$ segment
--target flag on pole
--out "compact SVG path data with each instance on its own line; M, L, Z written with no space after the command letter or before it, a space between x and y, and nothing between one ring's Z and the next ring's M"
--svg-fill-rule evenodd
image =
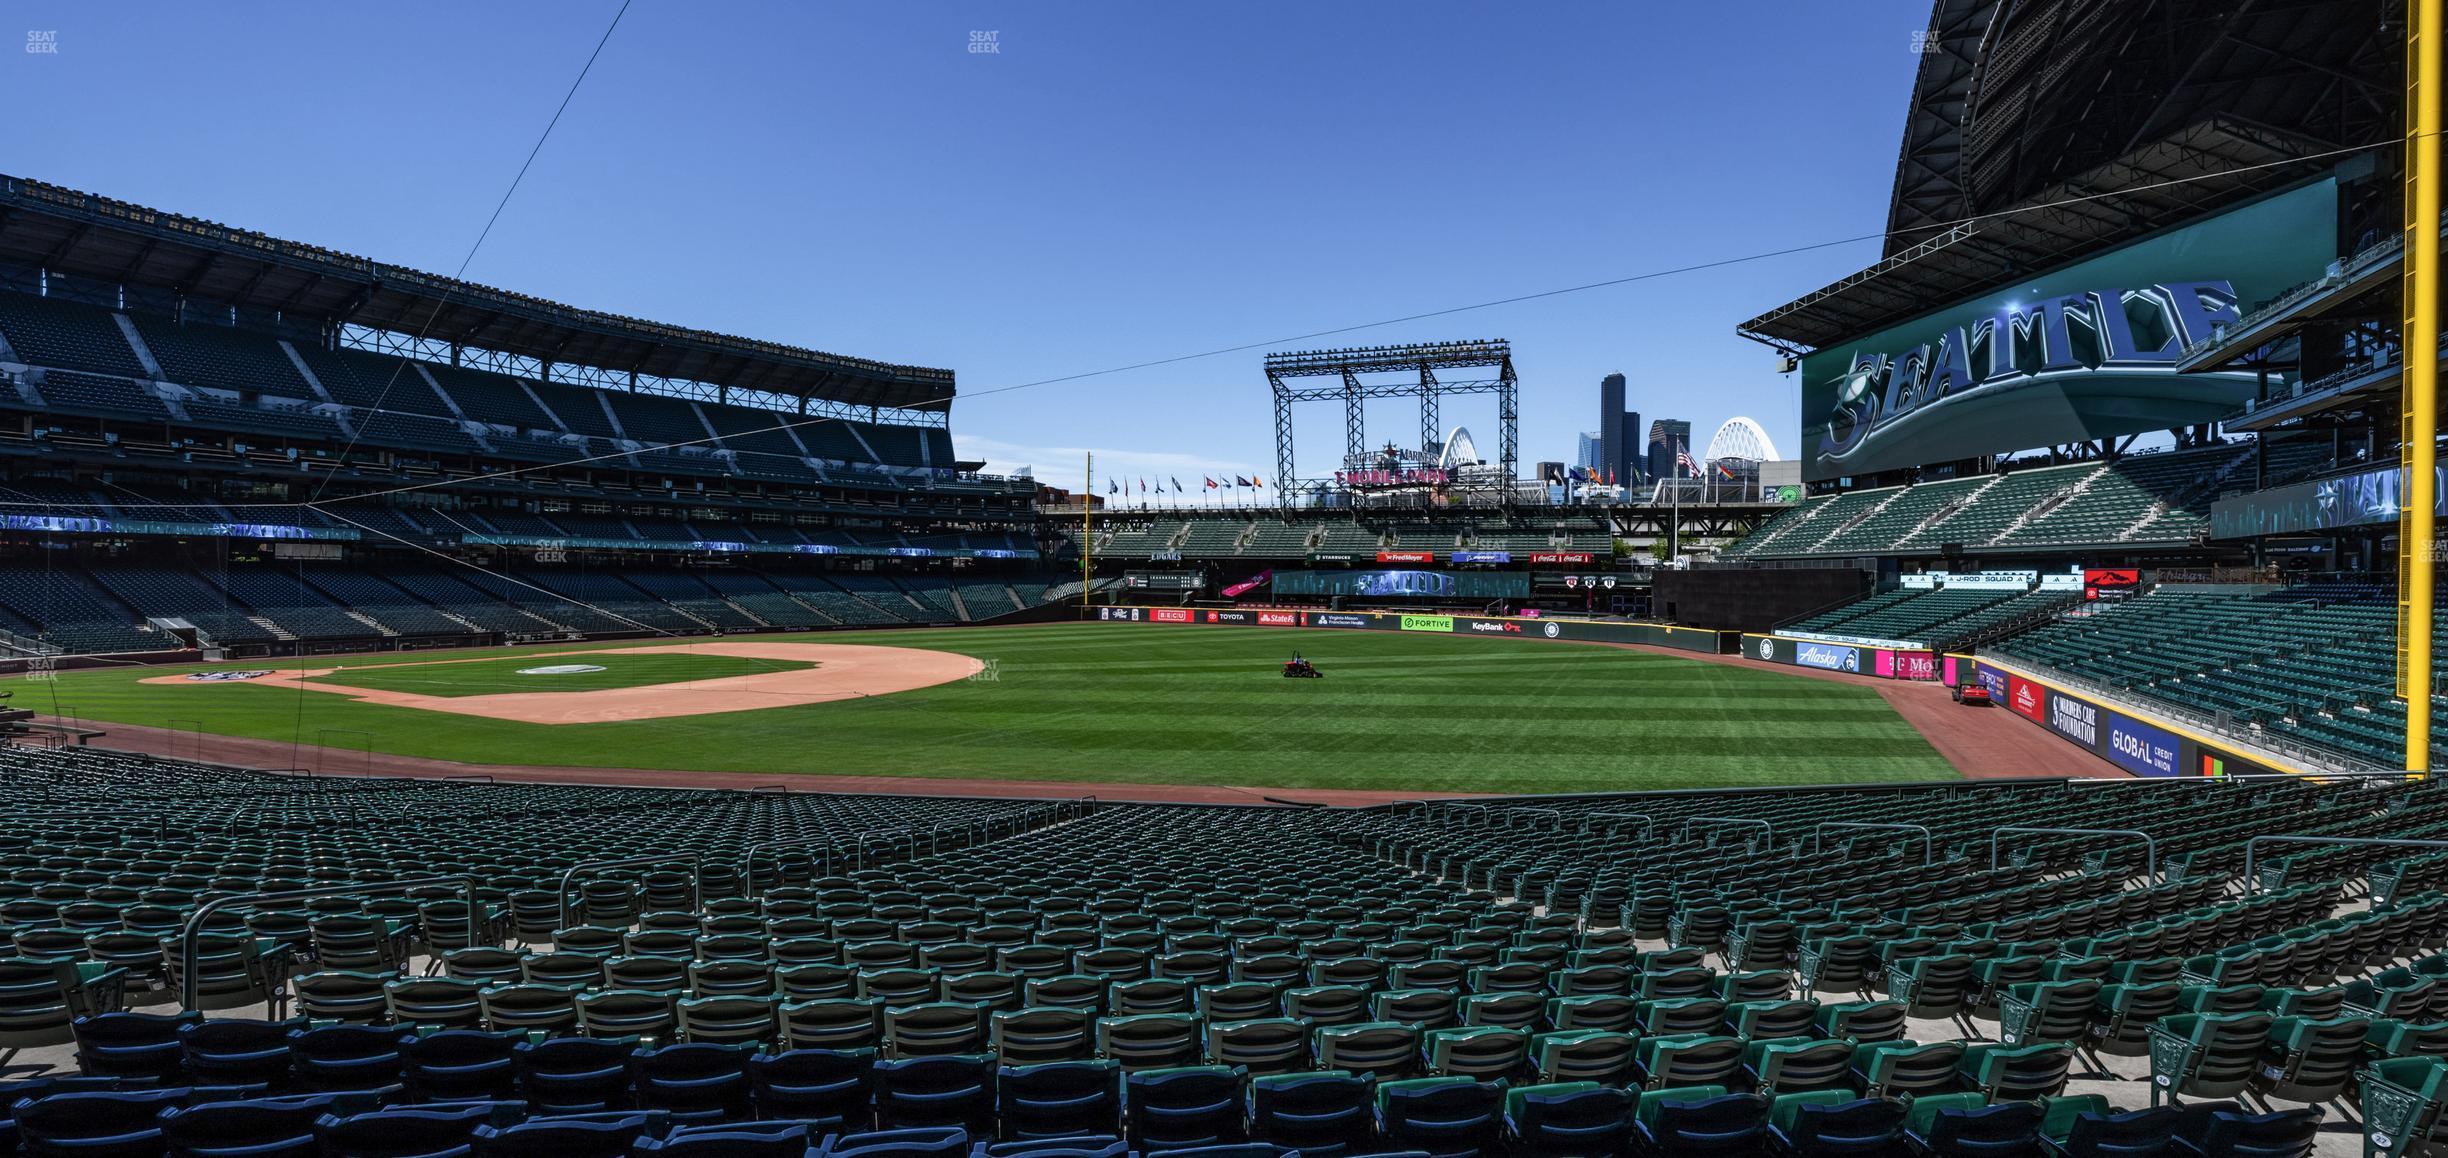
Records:
M1184 488L1178 477L1179 476L1170 476L1174 493L1179 493L1183 492Z
M1144 475L1139 478L1139 487L1142 494L1147 493L1149 489L1149 485Z
M1117 481L1109 480L1109 495L1120 494L1120 486Z
M1704 473L1698 463L1688 454L1687 450L1678 450L1677 461L1680 466L1689 471L1692 477L1703 477Z
M1238 476L1236 476L1236 484L1243 487L1250 487L1254 485L1249 479Z
M1211 490L1216 489L1219 485L1215 479L1207 476L1204 480L1206 489Z
M1253 485L1257 487L1263 488L1264 485L1262 476L1253 476L1254 481Z

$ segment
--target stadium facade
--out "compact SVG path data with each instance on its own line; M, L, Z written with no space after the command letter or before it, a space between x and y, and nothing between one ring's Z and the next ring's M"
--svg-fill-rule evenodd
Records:
M854 358L580 309L19 178L0 178L0 639L17 660L92 653L321 651L576 635L656 634L983 620L1045 604L1049 588L1030 480L998 477L954 456L948 427L956 386L951 371Z

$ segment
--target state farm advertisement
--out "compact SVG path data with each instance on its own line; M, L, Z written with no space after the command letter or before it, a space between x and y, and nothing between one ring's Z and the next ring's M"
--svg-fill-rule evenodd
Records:
M1299 613L1288 611L1262 611L1257 614L1257 623L1266 626L1299 626Z

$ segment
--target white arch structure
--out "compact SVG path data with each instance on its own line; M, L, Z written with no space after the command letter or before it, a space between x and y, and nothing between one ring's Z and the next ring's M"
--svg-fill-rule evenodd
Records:
M1466 427L1456 426L1446 436L1437 466L1448 469L1456 469L1476 463L1482 459Z
M1748 417L1737 416L1727 420L1714 434L1708 445L1706 460L1736 459L1757 462L1776 460L1776 452L1766 432L1757 422Z

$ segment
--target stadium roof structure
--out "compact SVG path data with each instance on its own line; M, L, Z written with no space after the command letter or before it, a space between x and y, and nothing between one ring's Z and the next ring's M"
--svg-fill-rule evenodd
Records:
M21 178L0 175L0 262L108 283L164 288L199 300L476 346L554 364L574 364L863 407L948 412L956 388L952 371L862 359L588 310Z
M2394 141L2399 131L2402 0L1935 0L1903 137L1881 262L1738 326L1740 334L1792 352L1824 346L2315 175L2337 165L2336 150Z

